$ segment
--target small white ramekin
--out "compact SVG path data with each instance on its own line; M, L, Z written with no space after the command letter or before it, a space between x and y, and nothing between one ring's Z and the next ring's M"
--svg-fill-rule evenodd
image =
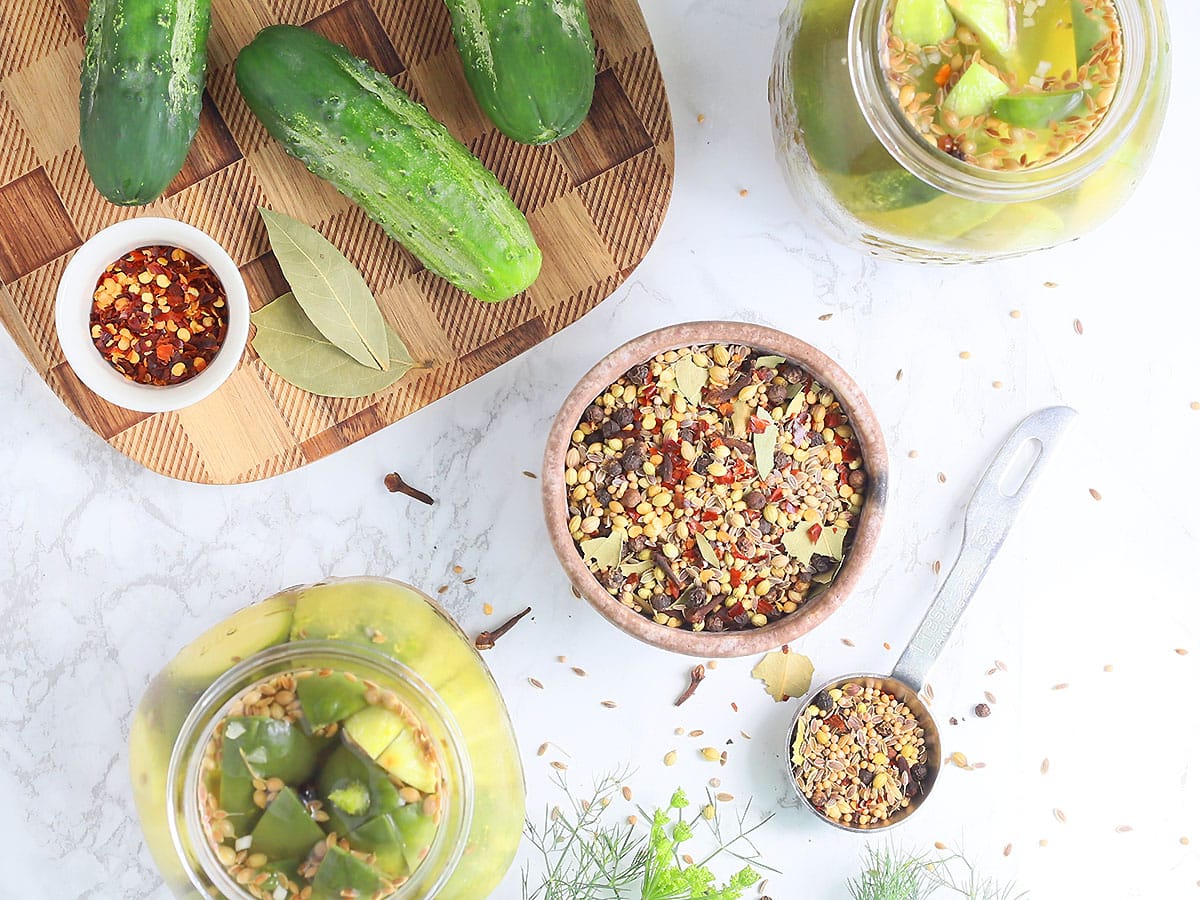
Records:
M179 409L193 404L212 394L237 368L249 336L250 310L245 283L234 261L217 242L199 229L177 220L157 217L140 217L116 223L94 235L75 252L65 269L58 286L55 315L56 332L66 360L82 383L102 398L118 406L135 411L155 413ZM164 386L141 385L128 380L105 360L92 341L90 317L95 287L106 267L133 249L157 245L182 248L209 265L225 290L228 317L226 339L206 369L183 383Z

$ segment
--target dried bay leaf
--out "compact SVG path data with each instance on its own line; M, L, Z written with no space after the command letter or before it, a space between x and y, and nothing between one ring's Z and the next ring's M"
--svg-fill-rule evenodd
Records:
M632 575L640 575L650 570L655 566L653 560L635 560L623 563L619 566L621 573L627 576Z
M304 390L323 396L346 398L363 397L389 387L415 366L403 341L388 327L385 332L389 348L389 367L387 371L361 365L339 349L311 323L292 293L288 293L252 314L251 319L257 330L251 344L267 366L286 381Z
M774 457L780 432L778 426L773 423L769 412L759 407L757 411L757 417L771 423L760 433L755 433L752 440L755 457L755 463L760 479L765 479L774 469Z
M608 536L581 541L579 546L583 554L585 562L594 561L599 568L608 569L615 567L620 563L625 534L622 529L614 529Z
M766 692L778 702L791 698L804 696L810 690L814 668L813 664L809 658L801 654L788 652L786 646L781 650L767 653L752 670L752 676L763 682Z
M689 356L685 356L674 363L676 388L692 406L698 406L701 401L701 391L708 381L707 370L699 366Z
M368 286L360 273L330 242L314 229L290 217L261 207L259 211L266 225L272 249L297 302L314 327L335 346L361 365L384 371L390 368L389 335L382 314Z
M844 553L843 547L846 531L829 525L822 526L816 541L812 540L809 533L813 526L809 523L802 523L784 534L781 541L787 553L807 566L814 555L827 556L839 562L843 559Z
M785 420L803 411L806 404L807 391L802 390L798 390L792 397L784 413ZM794 386L799 388L799 385Z
M696 541L701 557L711 566L715 568L720 568L721 563L713 547L703 534L695 534Z
M774 355L767 355L756 358L755 362L755 368L765 368L776 369L787 361L785 357Z

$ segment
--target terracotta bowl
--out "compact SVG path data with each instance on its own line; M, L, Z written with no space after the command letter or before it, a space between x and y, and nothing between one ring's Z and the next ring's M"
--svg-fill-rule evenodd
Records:
M664 328L634 339L607 356L585 375L567 398L553 423L545 454L542 473L544 514L553 547L573 586L605 619L639 640L670 651L698 657L735 657L763 652L797 639L824 621L845 601L858 581L877 542L887 493L887 455L881 428L860 388L840 366L819 350L791 335L759 325L725 321L691 322ZM567 504L564 462L570 439L587 406L626 371L666 350L708 343L737 343L784 357L804 367L835 394L846 411L860 443L864 468L868 474L867 494L849 554L828 589L795 611L764 627L732 632L701 632L661 625L620 603L605 590L590 572L567 528Z

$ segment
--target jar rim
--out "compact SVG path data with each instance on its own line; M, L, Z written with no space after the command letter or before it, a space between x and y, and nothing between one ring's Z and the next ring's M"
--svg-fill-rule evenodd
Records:
M420 719L435 717L447 745L444 750L434 742L440 767L455 774L460 786L450 808L445 807L426 861L438 861L440 868L430 881L431 870L422 865L417 874L389 896L386 900L432 900L450 879L466 848L474 811L474 782L465 740L451 711L424 678L409 666L373 648L338 640L302 640L273 645L239 662L216 679L194 703L177 736L168 766L167 787L168 822L172 843L194 888L204 894L208 888L188 862L194 858L206 878L230 900L254 900L220 863L201 826L199 794L201 764L214 728L227 717L229 707L249 686L267 676L296 668L321 668L340 659L348 669L368 669L381 678L411 693L417 702L427 707Z
M1161 59L1160 44L1165 34L1165 14L1157 4L1146 0L1112 0L1122 32L1122 66L1108 111L1093 130L1074 148L1048 163L1018 171L990 170L957 159L931 145L915 129L889 91L881 55L885 40L884 17L888 0L855 0L848 31L847 61L854 93L863 116L879 141L902 167L938 190L968 199L1011 202L1043 199L1073 187L1102 167L1128 138L1150 93L1147 86L1157 77Z

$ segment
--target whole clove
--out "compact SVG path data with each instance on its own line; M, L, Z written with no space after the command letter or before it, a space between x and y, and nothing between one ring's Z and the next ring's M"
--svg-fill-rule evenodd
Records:
M705 669L703 665L698 665L690 670L690 683L677 699L674 704L676 707L680 706L690 698L695 692L699 684L705 678Z
M523 618L531 612L532 607L526 607L524 610L510 618L494 630L481 632L475 640L475 646L477 650L482 651L492 649L497 641Z
M401 493L427 505L433 505L435 501L432 496L408 484L398 473L392 472L385 476L384 483L388 491L394 493Z

